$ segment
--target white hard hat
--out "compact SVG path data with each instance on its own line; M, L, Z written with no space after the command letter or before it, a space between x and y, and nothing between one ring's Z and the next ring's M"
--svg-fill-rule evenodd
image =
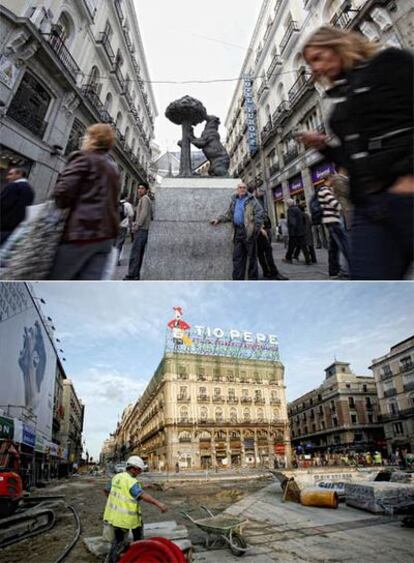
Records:
M141 457L137 456L131 456L127 461L126 463L127 467L133 467L141 469L141 471L144 471L145 466L144 462Z

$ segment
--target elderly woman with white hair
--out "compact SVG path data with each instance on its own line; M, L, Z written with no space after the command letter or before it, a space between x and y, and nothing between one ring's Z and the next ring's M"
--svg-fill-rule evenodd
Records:
M356 280L396 280L405 278L413 261L414 217L413 124L413 58L410 52L395 48L381 49L379 45L371 42L358 33L324 26L312 33L305 43L303 50L304 58L311 68L315 80L330 87L325 94L333 100L334 107L330 119L330 127L339 141L339 146L330 145L328 136L317 132L302 133L297 137L307 147L316 148L339 167L345 168L350 178L350 194L354 209L353 223L351 232L352 242L351 277Z

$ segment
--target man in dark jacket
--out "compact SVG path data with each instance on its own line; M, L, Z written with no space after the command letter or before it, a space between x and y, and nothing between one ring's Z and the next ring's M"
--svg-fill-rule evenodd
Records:
M0 244L3 244L20 223L24 220L26 212L26 207L32 205L34 198L34 191L26 177L26 172L20 168L11 168L6 177L7 183L0 195L0 227L1 231L0 238Z
M305 258L305 263L310 266L311 261L306 243L306 229L304 217L302 212L293 199L288 199L287 201L288 209L287 216L289 236L289 240L288 249L284 261L288 263L292 263L293 254L296 248L298 248L302 251Z

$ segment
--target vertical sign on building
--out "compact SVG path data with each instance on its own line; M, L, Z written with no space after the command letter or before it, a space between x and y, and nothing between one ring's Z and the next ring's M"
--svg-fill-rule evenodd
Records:
M245 108L247 123L247 127L248 143L251 156L255 155L258 149L257 136L256 111L255 103L253 97L253 80L249 75L245 75L243 81L244 79L244 86Z

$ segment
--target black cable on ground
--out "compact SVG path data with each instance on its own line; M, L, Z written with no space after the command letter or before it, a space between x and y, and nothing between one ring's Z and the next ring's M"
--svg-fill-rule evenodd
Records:
M81 524L80 520L79 515L73 506L67 504L67 506L72 512L74 516L77 526L76 530L75 535L71 542L65 549L61 556L57 559L56 559L54 563L61 563L65 559L76 544L80 536L81 532Z

